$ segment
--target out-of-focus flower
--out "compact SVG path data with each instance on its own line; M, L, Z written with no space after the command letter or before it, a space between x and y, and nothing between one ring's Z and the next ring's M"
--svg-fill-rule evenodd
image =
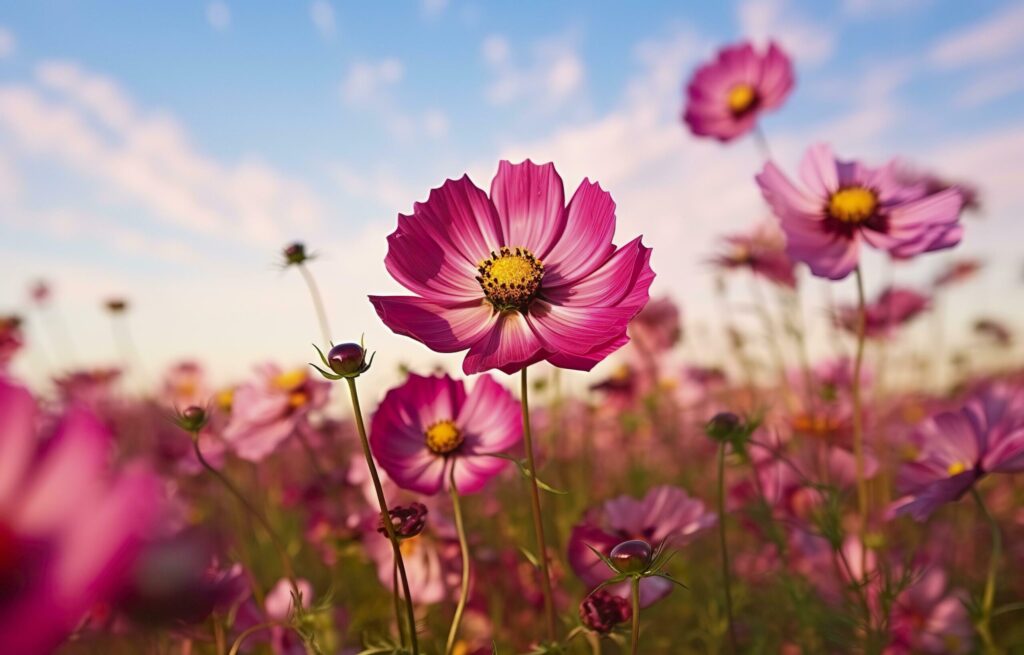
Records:
M932 283L934 288L943 288L964 282L976 276L984 265L980 260L974 259L960 259L951 263L940 272L934 279Z
M205 370L200 363L193 361L183 361L174 365L167 370L163 379L160 400L171 407L178 408L183 408L194 405L199 406L207 405L212 393L207 383Z
M412 374L404 384L389 391L372 419L370 442L375 458L393 481L403 488L431 495L448 486L450 471L454 469L455 484L460 493L477 492L508 464L507 460L491 455L504 453L519 443L522 433L519 405L507 390L487 375L481 376L467 395L463 381L457 381L446 375L429 377Z
M29 295L33 303L41 306L46 304L49 300L52 294L52 290L48 282L42 279L38 279L33 282L29 289Z
M969 652L973 642L973 629L966 607L964 594L948 590L948 577L944 571L936 566L927 570L896 598L891 609L889 622L891 641L885 650L885 655L908 655L912 653L940 653L953 655Z
M629 600L623 597L612 594L605 589L600 589L584 598L580 605L579 612L581 621L585 627L600 634L608 634L618 625L631 619L632 613Z
M947 189L929 195L922 185L907 185L899 182L890 163L878 168L870 168L860 163L836 160L829 145L819 144L809 148L800 165L800 177L805 189L796 187L773 162L768 162L756 178L764 196L779 219L786 236L787 252L792 259L807 263L814 275L837 280L845 277L859 265L861 241L901 257L910 257L925 252L951 247L959 242L962 230L959 220L964 198L959 189Z
M272 364L267 364L259 368L254 379L236 388L231 398L231 415L223 434L224 439L239 457L252 461L261 461L305 424L311 411L322 408L326 403L329 390L328 383L312 378L305 369L283 370Z
M1009 327L1003 323L995 319L989 318L980 318L974 322L972 328L975 334L986 339L995 345L1001 348L1010 348L1013 344L1013 334Z
M0 641L6 652L30 655L49 653L71 631L92 605L110 600L125 576L158 511L159 487L151 474L139 470L119 475L109 471L110 436L91 413L80 407L69 409L43 450L36 434L37 407L27 390L0 379L0 590L4 591L0 609Z
M794 85L794 73L791 61L778 45L771 41L764 53L758 53L748 41L721 49L714 60L704 64L693 74L686 91L687 100L683 119L695 135L713 137L724 142L742 135L754 128L761 113L781 106Z
M546 360L558 367L588 370L628 341L627 324L645 306L654 274L649 265L650 251L638 238L617 249L612 243L615 226L614 201L598 184L585 179L566 206L563 183L552 164L537 165L528 160L520 164L501 162L488 196L466 176L433 190L425 203L416 203L412 216L399 215L398 229L388 238L389 248L385 263L390 274L416 296L369 296L378 314L389 329L420 341L439 353L469 350L462 364L468 375L495 368L511 374L533 363Z
M419 535L425 527L428 513L427 507L423 503L414 502L407 505L401 505L393 507L388 511L397 537L401 539L411 538ZM376 531L387 537L387 531L382 518Z
M723 239L724 245L722 251L712 258L711 262L715 267L725 270L747 270L781 286L792 289L797 285L793 262L786 253L785 239L778 226L774 221L763 221L747 232L727 236Z
M99 368L86 370L74 371L53 380L64 404L70 406L78 404L84 405L95 410L104 406L112 399L115 386L121 375L121 371L116 368Z
M590 550L590 546L608 557L614 547L626 540L637 539L659 546L667 542L669 548L687 544L701 531L713 525L716 519L715 514L708 511L702 502L692 498L682 489L669 486L659 486L651 489L642 500L622 495L588 511L581 522L574 526L568 547L568 558L573 569L586 585L593 588L608 579L611 575L603 561ZM645 607L666 596L671 590L673 583L655 576L643 578L640 582L640 604ZM608 586L609 592L624 598L629 596L629 583Z
M664 297L649 302L631 322L628 330L635 346L650 356L658 355L668 351L680 341L682 335L681 320L681 314L678 305L670 298Z
M302 639L290 627L286 627L296 608L292 583L286 579L280 579L265 596L262 612L252 600L241 607L233 627L239 633L248 630L254 630L245 641L246 646L261 642L269 642L270 648L274 655L306 655L307 651ZM301 598L301 607L307 609L311 606L313 598L313 587L306 579L297 579L295 585ZM274 623L263 630L255 629L261 624L267 623L267 618Z
M956 189L964 196L964 211L979 212L982 208L979 191L975 185L962 181L954 181L928 171L919 168L903 160L895 160L895 173L898 180L904 184L922 186L926 194L932 194L949 189Z
M460 579L461 562L457 536L449 521L432 504L430 525L418 535L401 541L400 546L410 588L410 593L417 603L428 605L444 601L457 586ZM393 586L394 558L392 546L386 537L372 529L365 532L363 541L370 558L375 562L380 583L390 590Z
M980 392L958 411L940 413L924 421L915 432L912 438L920 453L916 461L903 465L898 481L898 488L905 496L893 504L892 511L897 514L909 514L921 522L942 505L959 499L982 477L991 473L1012 473L1024 471L1024 391L1003 385L996 385Z
M876 300L865 305L865 337L875 339L882 339L892 337L900 327L910 322L931 307L931 298L909 288L889 287L882 292ZM851 304L840 307L836 310L834 318L836 325L852 333L857 334L859 319L859 309L857 305Z
M14 357L23 346L23 337L21 331L21 320L19 316L0 316L0 372L5 371Z

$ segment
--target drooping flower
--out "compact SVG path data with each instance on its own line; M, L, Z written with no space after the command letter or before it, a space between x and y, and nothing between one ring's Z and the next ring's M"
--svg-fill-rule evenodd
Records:
M445 375L428 377L412 374L404 384L389 391L372 419L370 442L374 455L381 467L396 484L406 489L432 495L447 487L452 467L458 493L472 493L480 490L486 482L500 472L508 461L491 455L504 453L519 443L522 433L519 404L507 390L487 375L481 376L467 395L464 384Z
M745 269L778 285L792 289L796 286L794 263L786 254L784 238L775 221L763 221L747 232L726 236L723 240L725 246L722 251L712 258L711 263L718 268L726 270L734 270Z
M240 386L234 391L231 400L231 416L222 436L239 457L252 461L260 461L305 424L311 411L322 408L326 404L329 388L326 382L312 378L305 369L283 370L272 364L268 364L259 368L255 379Z
M834 279L843 279L859 265L861 241L904 258L953 246L959 242L962 230L959 220L964 198L960 190L952 187L929 195L923 185L907 185L900 182L894 172L892 162L878 168L870 168L860 163L836 160L829 145L819 144L808 149L800 165L800 177L805 189L797 188L773 162L768 162L756 178L765 198L779 219L787 240L787 252L792 259L807 263L814 275Z
M939 413L923 422L912 436L920 454L916 460L903 466L898 481L898 488L905 496L894 503L892 510L897 514L909 514L919 521L925 519L941 505L958 500L984 476L993 473L1012 473L1024 471L1024 391L998 384L972 397L960 411Z
M909 288L889 287L883 291L875 301L865 305L865 334L866 338L883 339L893 336L897 329L910 322L931 307L931 299L927 296ZM839 307L835 313L834 320L837 325L852 333L857 334L860 319L858 306L852 304Z
M627 540L642 540L657 547L666 542L669 547L678 547L690 542L699 532L714 525L717 516L706 509L702 502L692 498L682 489L670 486L659 486L651 489L642 499L620 496L588 511L581 522L573 528L568 547L568 558L573 569L587 586L596 587L611 576L604 562L591 551L590 546L608 557L614 547ZM645 607L666 596L671 590L673 583L655 576L643 578L640 582L640 604ZM629 598L629 583L623 583L607 587L612 594Z
M626 598L612 594L605 589L600 589L584 598L580 605L579 612L581 621L585 627L600 634L608 634L618 625L627 621L631 618L632 614L630 603Z
M687 100L683 119L695 135L712 137L724 142L743 135L754 128L761 113L781 106L794 85L794 73L791 61L778 45L771 41L763 53L756 52L751 43L746 42L722 48L714 60L704 64L693 74L686 91Z
M425 203L417 203L411 216L400 215L397 230L388 237L389 250L384 264L395 279L416 295L412 296L369 296L379 316L392 331L414 338L437 352L468 351L462 365L467 375L495 368L511 374L533 363L546 360L558 367L587 370L627 342L627 323L645 306L654 274L649 265L650 251L638 238L617 249L611 242L615 226L614 201L598 184L585 179L566 206L562 181L552 164L537 165L528 160L515 165L503 160L492 183L489 197L466 176L433 190Z
M37 405L27 390L0 379L0 588L4 591L0 608L0 640L5 652L33 655L48 653L66 637L94 604L110 600L128 571L142 541L146 538L157 511L159 492L156 480L149 473L139 470L118 475L109 470L110 436L91 413L80 407L73 408L63 417L44 449L36 435Z

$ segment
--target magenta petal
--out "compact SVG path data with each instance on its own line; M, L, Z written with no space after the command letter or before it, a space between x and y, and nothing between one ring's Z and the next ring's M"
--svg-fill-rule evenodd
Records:
M36 405L31 395L26 389L11 384L0 378L0 507L5 507L14 500L13 495L25 473L35 447L34 428L35 430Z
M544 296L554 304L579 306L606 307L618 304L633 291L641 277L650 270L649 263L650 249L642 245L642 237L638 237L617 250L603 265L585 278L559 285L544 288Z
M426 202L414 204L414 222L420 224L437 243L451 243L470 265L475 266L493 250L497 250L503 243L502 231L494 206L483 191L474 185L467 175L457 180L448 180L440 187L432 190Z
M590 371L597 364L629 342L629 338L625 332L617 337L603 344L591 351L583 355L573 355L566 353L557 353L548 357L548 362L554 366L561 368L583 371Z
M809 221L822 221L821 210L826 198L811 196L798 189L773 162L768 162L760 174L755 177L765 199L772 208L777 217L783 220L792 217L802 218Z
M490 195L500 220L504 237L504 245L512 247L524 247L531 251L538 259L545 260L551 248L561 236L566 224L563 182L552 164L535 165L530 159L516 165L504 160L499 163L498 171L492 182Z
M524 367L543 359L546 355L541 342L530 328L524 316L518 312L504 312L497 315L497 321L482 338L472 345L463 363L463 369L466 374L477 373L497 368L508 374L517 372Z
M456 419L456 424L466 433L466 445L471 452L480 453L500 453L508 450L520 442L522 434L521 408L518 401L514 399L509 391L489 375L483 374L476 380Z
M610 194L602 189L598 183L592 183L585 178L572 197L566 212L567 217L564 232L545 259L546 270L545 275L547 285L552 286L582 278L594 271L615 251L612 241L616 226L615 203Z
M387 296L368 296L381 320L394 332L416 339L435 351L447 353L464 350L496 328L498 318L488 303L481 299L464 303L443 303L417 297Z
M806 152L800 163L799 172L801 180L815 195L821 198L826 198L840 187L836 161L830 146L821 142L811 146Z
M385 259L386 268L396 280L412 292L432 299L457 302L480 298L480 287L475 278L477 271L473 264L460 254L450 242L438 242L425 232L426 221L400 215L398 229L388 237L388 253Z
M632 307L602 307L598 308L560 305L554 305L537 299L531 306L527 321L544 345L545 350L555 353L566 353L574 355L585 355L607 341L625 333L628 323L635 313Z
M460 456L454 459L451 464L454 468L455 485L460 494L471 494L482 490L488 481L502 471L509 464L508 460L495 457Z

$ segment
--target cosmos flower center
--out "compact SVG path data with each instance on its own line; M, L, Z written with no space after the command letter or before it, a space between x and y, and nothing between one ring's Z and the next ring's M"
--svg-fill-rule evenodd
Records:
M520 247L502 247L497 254L492 251L489 258L479 263L477 279L487 299L497 309L502 311L513 310L525 310L537 292L544 274L544 265L528 249Z
M756 91L750 84L739 84L731 88L727 96L727 103L730 110L734 115L741 115L751 110L756 104L758 99Z
M433 453L440 455L445 455L450 453L457 449L463 442L464 438L461 432L452 420L443 420L435 423L428 427L425 433L426 445Z
M293 390L303 385L307 379L307 375L305 371L301 369L294 370L279 374L274 377L272 382L275 387L282 390Z
M876 195L872 190L862 187L856 186L841 189L832 194L828 203L828 212L831 217L841 222L854 224L863 222L874 216L878 204Z
M949 465L947 471L950 477L952 477L960 474L967 470L967 466L962 462L957 461Z

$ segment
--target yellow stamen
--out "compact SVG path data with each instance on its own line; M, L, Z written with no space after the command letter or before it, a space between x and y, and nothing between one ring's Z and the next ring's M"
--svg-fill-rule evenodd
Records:
M463 443L463 436L457 426L450 420L442 420L432 425L427 429L425 434L427 447L436 454L445 455L454 451Z
M413 555L417 549L419 544L417 543L419 536L417 536L401 540L399 546L403 557L409 557Z
M740 84L731 88L727 96L727 103L730 110L734 115L741 115L747 112L754 107L758 99L756 91L750 84Z
M965 464L961 462L955 462L950 464L947 470L949 475L952 477L964 472L967 468Z
M294 370L279 374L273 378L273 385L279 389L284 390L293 390L303 385L307 378L307 374L305 370L301 369Z
M224 411L230 411L233 403L234 389L229 388L221 391L216 394L216 404Z
M307 394L303 392L292 392L289 396L289 405L294 408L300 407L304 405L308 402L309 398Z
M874 216L877 208L877 198L875 193L869 189L862 187L848 187L837 191L830 197L828 205L828 212L831 217L844 223L860 223Z
M487 299L498 309L504 311L516 309L522 310L526 308L537 292L544 272L543 264L527 249L519 247L512 248L502 247L498 253L490 252L491 257L479 263L477 279Z

